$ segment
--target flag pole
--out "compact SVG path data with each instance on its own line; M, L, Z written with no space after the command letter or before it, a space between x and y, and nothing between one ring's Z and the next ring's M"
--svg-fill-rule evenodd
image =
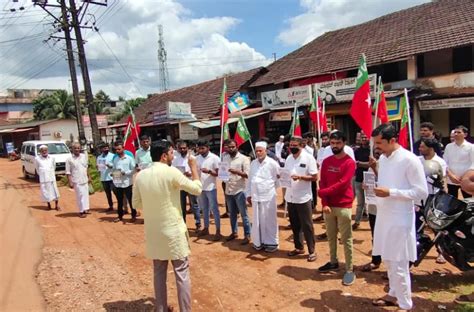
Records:
M378 83L376 83L375 88L375 99L376 109L374 118L373 123L373 129L375 129L377 125L378 114L379 104L380 86L381 80L381 76L379 76ZM374 155L374 140L371 134L365 134L366 136L370 136L370 156L373 157Z
M406 104L406 112L408 119L409 140L410 144L410 151L413 152L413 141L412 130L410 112L410 106L408 97L408 93L406 88L404 88L404 92Z
M134 132L135 130L135 134L137 138L139 147L141 147L140 144L140 139L136 128L136 124L135 115L133 114L133 110L131 106L130 109L130 113L132 117Z
M254 157L255 158L256 158L256 154L253 144L252 140L252 136L250 135L249 139L251 147ZM245 119L242 113L242 110L239 110L240 114L240 115L245 122ZM247 128L248 131L248 129L245 123L245 127ZM251 133L249 132L248 132L249 134Z
M317 140L318 138L318 145L320 149L321 147L321 128L322 130L320 116L319 97L318 86L319 85L315 84L315 94L316 100L315 98L316 103L317 121L317 127L318 135Z

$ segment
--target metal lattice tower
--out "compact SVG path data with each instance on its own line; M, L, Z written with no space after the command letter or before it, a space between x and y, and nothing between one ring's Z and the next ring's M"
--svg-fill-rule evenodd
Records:
M162 25L158 25L159 38L158 41L158 50L159 72L159 76L160 90L161 92L165 92L169 90L169 77L167 63L167 54L164 43L163 30L163 29Z

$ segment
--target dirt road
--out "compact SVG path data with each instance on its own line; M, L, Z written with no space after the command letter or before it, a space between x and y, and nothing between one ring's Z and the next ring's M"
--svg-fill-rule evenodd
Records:
M37 268L36 280L44 297L47 311L84 310L129 311L151 311L153 307L153 291L151 262L144 257L143 219L137 224L111 222L116 216L105 212L106 202L104 193L98 193L91 196L91 208L93 213L85 219L80 219L77 215L73 191L65 187L60 187L62 211L47 211L40 200L38 183L21 178L20 162L10 162L0 158L0 175L5 180L0 199L3 214L4 198L9 196L23 202L16 208L25 212L30 211L41 229L43 238L42 260ZM318 274L315 269L329 260L327 241L317 241L318 261L309 264L304 257L290 259L285 255L292 247L290 230L285 229L287 222L279 211L281 250L271 255L255 251L249 246L240 246L240 239L229 243L197 239L191 229L191 266L193 305L194 311L300 311L381 311L370 306L372 299L383 295L386 282L382 277L382 271L367 273L357 272L357 280L353 286L345 287L341 285L342 271L334 274ZM415 311L436 311L440 308L455 309L452 300L459 294L474 290L472 285L473 275L461 275L457 269L449 265L437 265L434 260L436 255L432 253L419 268L413 269L413 284ZM359 230L354 233L354 263L359 266L369 261L371 245L368 225L365 221ZM176 291L171 267L168 284L169 302L176 306ZM21 227L17 220L2 218L2 233L5 227ZM11 283L12 298L30 299ZM29 256L18 253L15 257L15 264L29 267L32 263L23 263L22 258ZM230 228L228 219L223 219L223 234L229 234ZM13 251L2 243L1 258ZM28 240L27 244L17 246L20 251L36 243ZM321 223L315 225L316 234L324 230ZM192 216L188 214L188 227L194 228ZM344 260L342 248L339 244L340 262ZM23 277L14 271L11 280Z

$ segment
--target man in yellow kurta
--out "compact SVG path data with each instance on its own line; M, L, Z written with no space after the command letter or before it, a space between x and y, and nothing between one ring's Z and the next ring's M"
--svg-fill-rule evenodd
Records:
M146 246L146 254L148 258L153 259L154 269L154 283L157 311L168 311L166 282L168 261L172 262L176 279L180 311L191 311L191 288L188 257L190 253L187 228L183 220L180 203L180 189L194 195L200 195L202 187L199 177L195 158L190 156L188 162L192 176L191 180L182 174L177 168L171 167L173 157L173 149L170 143L166 141L160 141L152 143L151 150L152 166L138 173L133 189L133 206L144 211L144 215Z

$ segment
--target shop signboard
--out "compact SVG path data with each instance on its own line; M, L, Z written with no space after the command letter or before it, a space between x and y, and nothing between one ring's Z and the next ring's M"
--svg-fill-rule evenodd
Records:
M283 107L305 106L309 106L310 102L308 90L308 86L300 86L296 87L290 88L270 91L261 93L262 105L263 108L272 110L277 109Z
M198 132L198 128L192 126L188 123L180 123L179 126L179 135L180 139L187 140L195 140L199 139Z
M96 118L98 125L99 128L103 128L107 127L108 124L107 115L96 115ZM86 127L90 127L90 117L86 115L84 115L83 118L83 126Z
M465 97L461 98L450 98L434 100L419 101L419 106L420 110L435 110L440 109L463 108L469 108L474 107L474 97Z
M279 112L274 112L270 113L269 117L269 121L291 121L292 117L292 111L277 111Z
M167 106L166 111L168 120L169 119L191 119L193 118L191 110L191 103L178 102L174 102L171 101L167 102Z
M161 123L167 120L168 120L167 115L167 111L163 109L153 112L153 122L154 124Z
M352 77L339 80L324 82L315 85L318 89L319 94L322 99L327 104L331 104L341 102L347 102L352 101L353 96L355 91L357 77ZM376 74L369 75L371 95L373 97L375 97L375 88L377 79Z

